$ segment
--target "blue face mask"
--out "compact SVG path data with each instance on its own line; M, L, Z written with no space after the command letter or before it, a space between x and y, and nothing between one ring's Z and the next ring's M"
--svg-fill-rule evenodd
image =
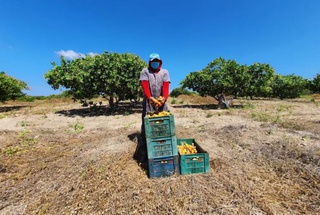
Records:
M156 69L154 70L158 69L159 65L160 67L160 62L151 62L150 64L151 68Z

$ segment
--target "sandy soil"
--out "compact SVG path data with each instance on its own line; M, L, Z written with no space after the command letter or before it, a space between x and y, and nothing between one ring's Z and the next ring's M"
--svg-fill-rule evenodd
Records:
M163 178L149 179L146 171L137 164L133 157L140 136L141 116L141 107L124 106L118 112L110 114L104 106L95 112L78 104L67 101L54 100L29 103L11 102L1 105L0 111L0 214L147 214L320 214L320 115L319 100L311 101L304 99L283 101L277 100L234 100L234 108L227 110L216 109L211 98L182 96L169 100L170 111L175 116L176 138L194 138L210 155L210 172L206 174L180 175Z

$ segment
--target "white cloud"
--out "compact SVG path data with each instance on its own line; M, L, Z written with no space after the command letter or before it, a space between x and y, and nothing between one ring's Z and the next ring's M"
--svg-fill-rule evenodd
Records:
M78 53L72 50L68 50L66 51L62 50L54 53L58 54L59 56L63 56L67 59L73 60L71 59L73 59L85 57L87 55L80 53ZM98 53L89 52L91 53L86 54L92 56L93 56L97 54Z
M89 52L87 55L93 56L99 54L97 53Z

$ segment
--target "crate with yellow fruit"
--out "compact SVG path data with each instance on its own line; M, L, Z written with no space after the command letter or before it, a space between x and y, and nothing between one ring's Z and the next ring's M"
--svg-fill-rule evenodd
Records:
M145 133L147 138L153 138L170 137L175 135L175 126L174 115L169 112L165 111L162 111L158 113L153 113L152 116L148 116L152 113L149 113L145 118L144 116Z
M209 153L202 148L195 140L196 139L189 139L185 138L181 139L177 138L177 145L179 156L180 169L180 173L181 175L198 173L205 173L209 172L210 167L209 160Z

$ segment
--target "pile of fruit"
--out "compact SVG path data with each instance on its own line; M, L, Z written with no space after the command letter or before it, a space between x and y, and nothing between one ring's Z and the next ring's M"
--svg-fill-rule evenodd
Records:
M148 117L150 118L155 117L170 116L170 112L168 111L162 111L158 112L152 112L147 114L147 118Z
M192 144L184 143L182 141L181 145L178 145L178 148L179 152L181 155L186 154L196 154L197 152L196 146L195 146L193 142Z

